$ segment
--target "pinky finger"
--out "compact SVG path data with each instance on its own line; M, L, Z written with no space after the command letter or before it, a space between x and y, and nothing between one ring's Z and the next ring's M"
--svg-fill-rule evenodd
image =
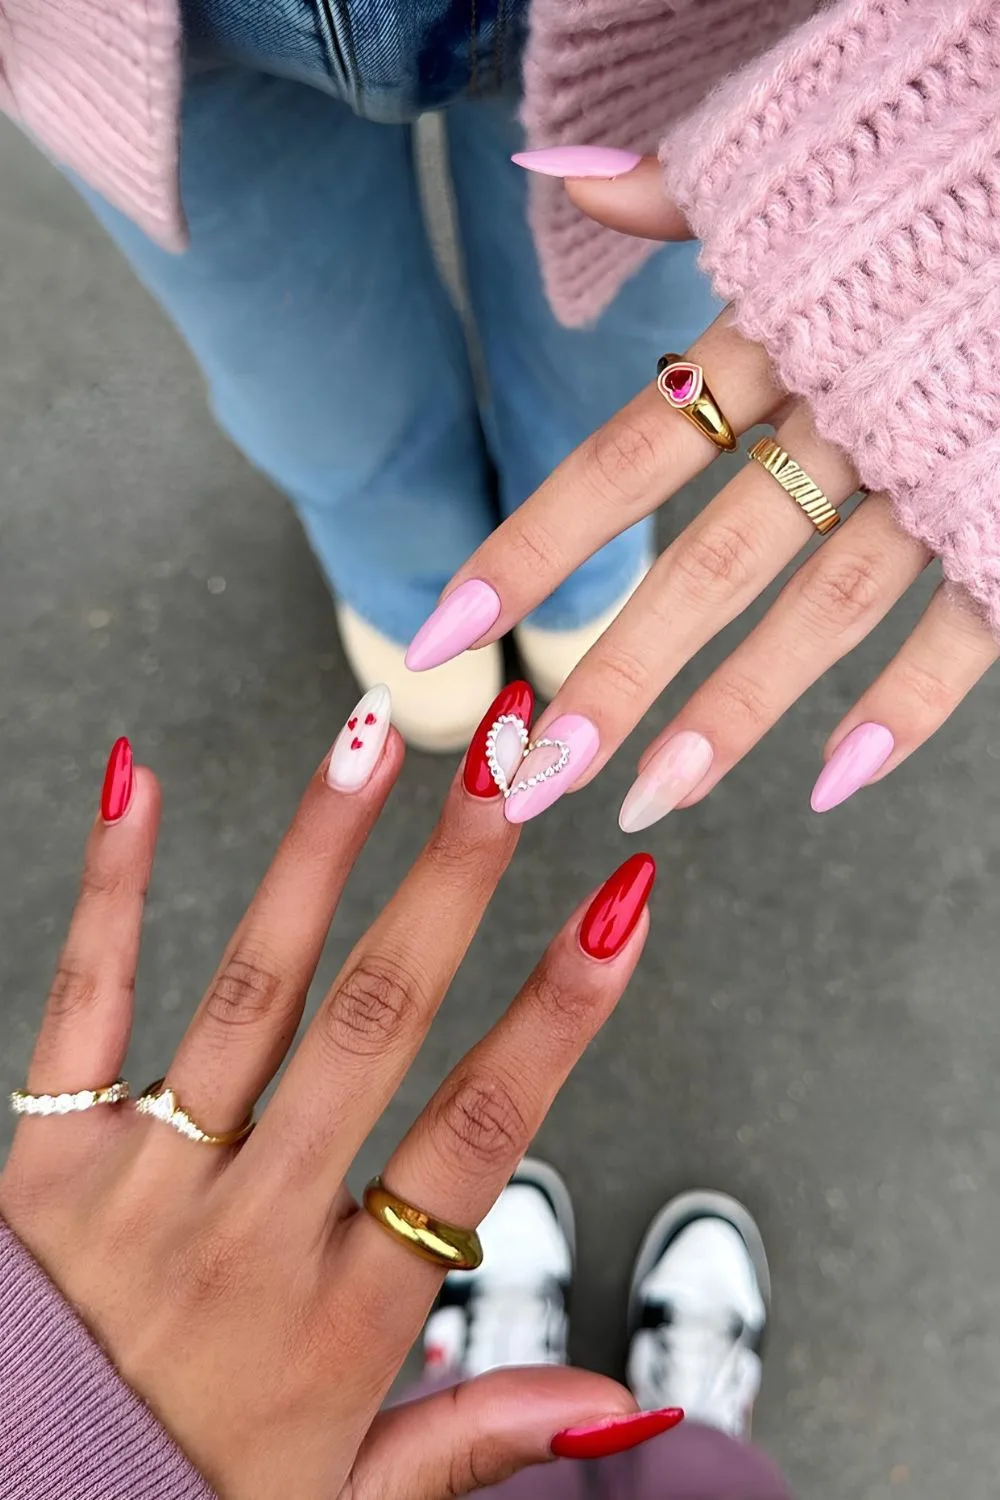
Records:
M891 773L941 727L1000 654L1000 649L987 624L962 592L946 584L934 594L929 607L900 651L831 737L825 752L826 764L814 787L810 804L815 812L827 812L844 802L863 786L874 784Z
M159 785L150 771L132 767L130 746L120 740L112 750L99 813L88 839L79 896L46 1007L27 1082L31 1092L58 1093L101 1087L115 1080L122 1069L131 1031L134 989L145 896L151 873L160 813Z

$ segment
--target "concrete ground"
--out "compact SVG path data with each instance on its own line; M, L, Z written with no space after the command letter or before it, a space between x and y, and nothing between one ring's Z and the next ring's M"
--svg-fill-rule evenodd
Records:
M630 995L562 1093L537 1146L565 1172L580 1206L581 1254L573 1340L579 1361L618 1370L628 1265L647 1219L667 1195L693 1184L718 1186L744 1197L760 1217L773 1261L776 1301L757 1436L786 1466L799 1494L833 1500L993 1498L1000 1464L999 1011L996 980L1000 908L1000 677L986 683L933 744L885 785L821 821L806 806L824 737L900 639L917 600L826 679L704 805L668 821L649 836L661 868L651 941ZM66 186L11 130L0 131L0 679L1 1089L21 1081L52 963L73 899L78 860L110 740L125 730L163 779L166 811L147 925L131 1076L140 1083L160 1072L311 771L354 697L325 591L291 512L213 429L191 359ZM653 712L630 750L592 787L532 825L429 1043L359 1164L359 1177L374 1169L445 1070L499 1012L565 912L631 848L614 822L635 754L722 651L713 648ZM326 979L401 876L430 828L453 765L415 754L347 894L322 969ZM688 494L665 519L674 533L699 498Z

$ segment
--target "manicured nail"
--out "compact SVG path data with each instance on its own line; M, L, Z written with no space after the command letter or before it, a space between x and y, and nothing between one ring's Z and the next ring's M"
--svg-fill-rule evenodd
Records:
M106 824L114 824L121 820L130 805L134 787L133 756L132 748L128 739L122 736L114 744L108 758L100 802L101 817Z
M346 793L356 793L367 784L380 758L389 731L391 718L391 695L387 686L379 684L368 691L357 704L334 743L326 773L326 782L331 788Z
M411 671L423 671L436 667L453 658L473 644L492 626L500 613L501 601L496 591L483 580L472 579L459 586L432 613L411 642L405 657L405 664Z
M610 180L634 170L643 159L640 154L616 148L599 146L571 146L554 147L516 153L511 159L515 164L529 171L558 178L592 178Z
M517 718L525 728L530 725L534 708L534 692L526 681L515 681L505 687L495 699L473 736L466 758L463 774L464 788L475 797L485 799L499 797L501 790L488 763L486 741L492 727L502 716ZM523 755L523 746L516 725L503 725L497 736L494 756L509 785L516 777Z
M675 1407L657 1411L637 1413L625 1416L616 1416L588 1425L567 1429L556 1434L551 1443L551 1451L555 1457L586 1460L602 1458L626 1451L650 1440L677 1426L684 1418L684 1411Z
M591 903L582 921L579 937L581 947L588 956L599 961L609 960L620 952L633 932L648 901L656 876L655 860L647 853L638 853L624 862L604 884Z
M590 720L580 715L572 714L558 717L533 744L529 754L521 763L505 806L505 816L509 822L519 824L530 820L548 808L573 786L592 761L599 747L598 731Z
M619 826L625 833L635 833L652 825L676 808L679 803L697 787L711 768L714 756L712 745L703 735L692 731L682 731L666 742L648 763L632 785L623 802L619 816Z
M869 782L888 760L895 747L894 737L888 727L875 723L864 723L851 732L839 746L819 776L811 795L811 808L818 813L824 813L841 804Z

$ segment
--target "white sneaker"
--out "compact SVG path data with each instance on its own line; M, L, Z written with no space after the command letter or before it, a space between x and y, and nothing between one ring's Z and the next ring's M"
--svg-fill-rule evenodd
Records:
M525 672L540 697L549 701L554 699L571 673L621 611L647 574L653 562L650 556L644 562L633 583L607 610L595 619L575 629L556 630L525 624L514 627L514 636Z
M703 1192L683 1195L667 1205L653 1223L643 1243L634 1271L630 1305L631 1337L627 1381L642 1410L680 1405L688 1418L746 1439L761 1378L760 1350L767 1319L770 1291L769 1271L760 1232L746 1208L722 1194Z
M498 644L473 652L467 652L437 668L417 674L405 667L406 647L385 637L342 602L337 602L336 611L343 648L356 678L364 691L382 682L389 687L392 698L392 721L409 745L417 749L437 753L455 753L465 748L503 683L503 656Z
M556 1171L544 1163L526 1158L479 1229L485 1257L480 1268L472 1273L450 1272L424 1332L425 1371L429 1374L468 1378L502 1367L534 1365L564 1365L567 1361L568 1320L567 1307L575 1254L575 1232L572 1205L567 1188Z

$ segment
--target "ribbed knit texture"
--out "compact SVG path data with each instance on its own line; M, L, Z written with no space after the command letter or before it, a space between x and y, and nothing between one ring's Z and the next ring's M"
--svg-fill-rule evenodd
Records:
M14 116L56 160L73 170L168 249L181 249L186 241L178 184L178 147L181 76L181 20L178 0L0 0L0 109Z
M702 260L721 296L734 302L740 331L766 346L787 389L808 399L820 433L851 454L865 486L890 492L902 525L941 557L947 577L966 588L1000 634L1000 9L993 0L842 0L722 88L668 137L662 147L668 189L704 243Z
M146 1407L124 1383L78 1319L7 1225L0 1219L0 1500L212 1500L212 1493Z

